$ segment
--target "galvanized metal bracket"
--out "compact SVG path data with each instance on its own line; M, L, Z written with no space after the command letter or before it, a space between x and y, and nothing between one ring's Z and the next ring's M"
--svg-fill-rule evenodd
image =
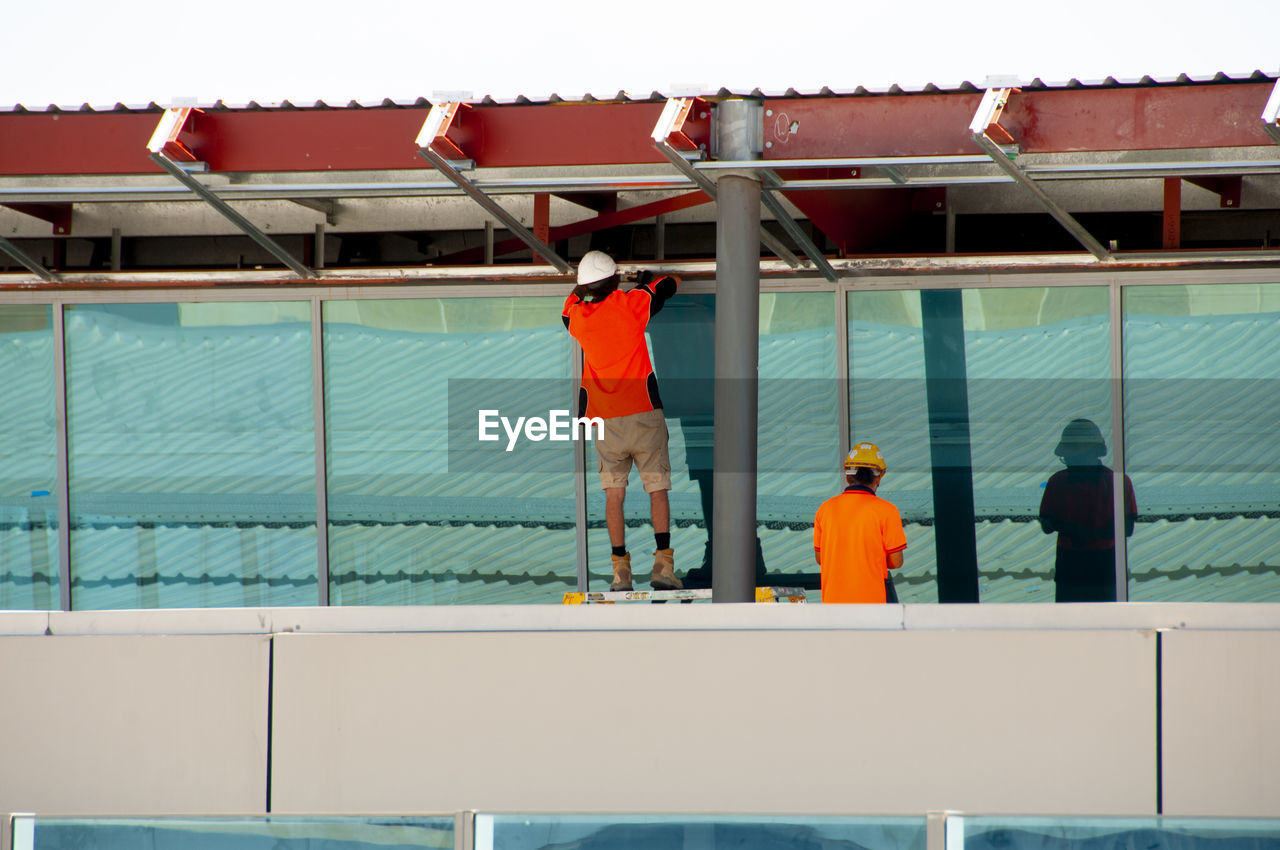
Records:
M59 276L45 267L10 241L4 237L0 235L0 250L46 282L56 282L60 280Z
M449 128L461 109L470 107L461 103L440 103L433 106L416 140L418 154L473 200L496 218L514 235L561 273L568 274L572 271L570 264L558 255L554 250L525 227L512 215L460 173L460 167L463 162L470 162L463 151L447 135Z
M1047 212L1075 237L1099 261L1111 260L1111 255L1077 220L1050 198L1040 187L1014 160L1017 154L1016 141L999 123L999 118L1014 88L988 88L985 92L969 128L972 139L998 167L1026 189Z
M277 243L219 197L210 189L192 176L191 170L205 170L205 166L188 146L178 139L194 110L191 106L167 109L148 144L149 157L172 176L301 278L308 279L316 277L316 273L302 264Z
M1280 80L1277 80L1261 116L1264 129L1276 144L1280 145Z
M653 146L678 170L688 178L714 201L717 197L716 183L694 168L688 158L702 159L702 151L690 141L683 128L697 98L668 98L652 134ZM760 242L792 268L798 268L801 262L782 242L766 230L762 222ZM762 190L762 202L769 194Z

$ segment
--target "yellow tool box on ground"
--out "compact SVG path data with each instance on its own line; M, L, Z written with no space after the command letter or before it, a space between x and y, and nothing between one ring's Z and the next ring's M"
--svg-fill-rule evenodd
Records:
M710 600L713 592L709 589L687 589L683 590L646 590L583 592L568 592L564 594L563 604L609 604L629 602L678 602L685 603L697 600ZM805 589L792 587L757 587L755 591L755 603L805 603L807 599Z

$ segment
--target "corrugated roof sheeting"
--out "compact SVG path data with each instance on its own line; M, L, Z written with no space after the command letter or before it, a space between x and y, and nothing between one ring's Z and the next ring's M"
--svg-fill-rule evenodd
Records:
M673 96L715 98L740 97L772 98L954 93L973 93L985 88L987 80L962 80L906 84L895 83L866 86L823 85L817 88L751 89L725 87L681 90L677 93L619 91L611 93L530 93L497 96L462 92L437 92L412 98L362 98L343 101L322 99L304 103L287 99L278 101L185 101L166 104L155 102L126 104L122 103L0 104L0 112L92 112L159 111L171 105L193 106L207 110L233 109L239 110L424 108L439 102L460 100L480 104L510 104L514 105L607 102L659 102ZM1046 79L1038 77L1020 81L1017 86L1027 90L1132 87L1269 81L1277 79L1277 71L1255 69L1244 71L1090 78Z

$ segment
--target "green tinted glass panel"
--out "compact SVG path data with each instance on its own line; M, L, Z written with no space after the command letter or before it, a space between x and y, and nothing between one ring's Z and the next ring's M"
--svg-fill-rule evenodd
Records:
M1133 287L1124 288L1125 462L1137 492L1139 516L1129 549L1130 595L1133 600L1225 601L1280 601L1280 479L1274 467L1280 448L1280 283Z
M0 305L0 402L0 541L0 609L50 609L58 606L58 538L54 355L51 308L47 305Z
M1182 850L1277 850L1280 846L1280 821L1274 819L1077 817L949 816L946 822L946 850L1075 850L1084 846L1094 850L1131 850L1135 848L1178 848Z
M262 303L89 305L69 307L66 312L71 513L72 602L75 608L128 608L316 604L315 453L310 311L308 302Z
M307 817L273 816L253 818L79 818L73 819L19 816L14 823L14 850L55 850L72 847L92 847L98 850L222 850L233 847L239 850L404 850L415 848L454 849L454 817Z
M672 488L668 493L671 515L670 534L677 575L683 577L686 587L711 588L708 520L713 500L713 436L715 296L680 292L665 302L660 312L648 323L647 336L668 430ZM588 524L589 590L607 590L611 576L610 543L605 522L605 502L593 446L586 451ZM637 588L648 589L648 577L654 563L655 538L650 514L650 497L643 491L638 472L631 470L624 509L627 524L626 537Z
M836 324L836 294L827 292L763 293L760 299L758 470L757 485L757 521L765 570L761 577L765 584L808 586L810 602L820 601L816 588L818 571L813 552L813 520L819 503L841 490L839 415L839 347Z
M926 821L924 817L707 816L611 815L479 815L475 823L475 850L547 850L572 846L581 850L609 850L620 847L645 848L698 847L707 850L812 850L817 847L871 850L926 850Z
M977 289L958 292L854 292L849 295L850 418L853 439L875 442L885 454L889 470L879 494L897 504L904 518L908 541L904 567L896 580L901 601L938 601L939 545L953 558L955 543L939 539L939 529L972 523L980 601L1052 601L1055 593L1055 536L1044 532L1038 518L1046 483L1063 466L1055 454L1064 427L1073 419L1089 418L1105 436L1111 433L1108 295L1103 287L1035 287L1014 289ZM936 493L939 480L949 489Z
M522 419L550 420L552 411L572 409L571 340L560 319L561 298L528 297L329 302L324 305L325 403L328 459L329 560L333 604L557 603L577 585L573 444L513 427ZM480 441L484 411L488 413L490 441ZM499 423L504 417L513 428L514 439Z

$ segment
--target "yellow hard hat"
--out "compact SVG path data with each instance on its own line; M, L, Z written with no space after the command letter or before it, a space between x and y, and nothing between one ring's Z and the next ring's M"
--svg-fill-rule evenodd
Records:
M868 442L862 442L855 445L844 460L843 467L846 473L857 467L865 467L873 469L882 474L886 473L887 467L883 455L875 444Z

